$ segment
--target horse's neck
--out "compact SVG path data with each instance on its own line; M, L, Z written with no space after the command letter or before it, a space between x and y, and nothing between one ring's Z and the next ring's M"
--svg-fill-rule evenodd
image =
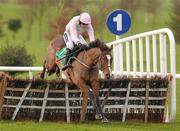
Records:
M91 62L95 60L101 53L101 50L98 48L91 48L93 49L89 49L86 53L87 53L87 57L92 60ZM89 64L91 64L90 62Z
M92 56L92 59L94 57L95 59L96 56L101 54L101 50L100 49L96 47L97 48L92 48L87 51L88 54Z
M97 59L101 54L101 50L98 48L92 48L86 51L81 52L78 56L79 57L77 57L80 62L75 63L73 64L77 66L74 66L74 68L69 68L68 72L69 72L70 77L72 81L72 82L76 83L77 79L75 79L74 74L78 73L76 74L78 74L77 77L78 77L79 74L79 77L89 80L89 69L91 68L87 68L83 66L79 66L77 65L79 64L83 65L82 64L82 63L88 66L92 66L93 63L95 59Z

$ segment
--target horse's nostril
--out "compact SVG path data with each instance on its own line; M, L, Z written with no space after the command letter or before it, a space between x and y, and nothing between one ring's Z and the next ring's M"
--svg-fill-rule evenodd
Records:
M107 79L110 79L110 75L108 74L105 75Z

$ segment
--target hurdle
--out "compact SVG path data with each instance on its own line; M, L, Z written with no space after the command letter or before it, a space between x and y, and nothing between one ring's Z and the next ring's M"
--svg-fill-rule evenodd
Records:
M173 34L171 30L167 28L162 28L164 29L160 29L143 33L128 37L108 43L106 44L110 46L113 45L114 70L113 74L116 76L118 75L123 76L123 75L137 77L142 77L146 76L147 78L158 75L159 76L164 77L168 74L172 74L171 91L171 109L170 116L168 116L169 112L167 107L167 111L166 122L171 122L175 119L176 111L176 78L179 78L179 74L176 75L176 65L175 58L176 60L175 40ZM168 52L169 53L169 57L167 59L167 57ZM169 43L169 51L167 47ZM160 66L159 68L158 66L158 61ZM125 50L126 53L122 52ZM126 63L126 67L124 66ZM132 50L129 49L132 48ZM158 49L159 46L159 51ZM132 62L132 67L131 65Z

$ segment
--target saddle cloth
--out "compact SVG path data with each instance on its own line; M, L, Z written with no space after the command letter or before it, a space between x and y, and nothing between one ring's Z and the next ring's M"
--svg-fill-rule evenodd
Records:
M65 58L66 51L66 47L63 48L56 52L56 58L57 60L61 60L61 61L64 66L65 61L64 57ZM74 59L73 58L78 56L78 54L82 51L84 50L76 46L69 55L70 55L68 62L69 63L71 64L72 63Z

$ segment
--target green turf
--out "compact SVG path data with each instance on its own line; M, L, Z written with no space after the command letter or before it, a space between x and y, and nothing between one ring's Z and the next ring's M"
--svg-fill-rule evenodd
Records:
M41 123L29 121L13 122L6 121L2 121L0 124L0 127L1 131L33 131L51 131L49 130L56 131L153 131L178 131L179 128L180 130L180 123L177 122L168 124L166 122L165 124L159 123L147 123L129 122L121 123L123 122L112 122L108 123L94 122L76 123L72 123L68 124L63 122L43 122Z

